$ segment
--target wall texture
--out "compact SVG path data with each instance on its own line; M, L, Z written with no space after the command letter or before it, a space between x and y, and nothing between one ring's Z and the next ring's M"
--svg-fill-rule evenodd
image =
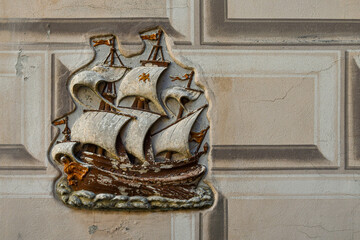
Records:
M41 1L1 0L0 8L0 239L244 239L261 240L268 239L360 239L360 93L360 37L359 4L354 0L308 1L230 0L167 0L73 1L63 0ZM171 55L181 63L195 67L197 82L205 87L210 106L209 112L211 153L208 160L209 170L206 180L212 184L217 193L215 205L211 209L199 211L153 212L118 212L74 210L65 206L52 195L53 183L59 173L47 160L48 147L56 131L51 126L51 120L66 112L72 104L63 97L68 93L61 87L70 73L91 59L93 53L88 46L89 36L110 32L119 38L121 54L131 55L140 51L142 43L137 33L157 26L163 28L169 40Z

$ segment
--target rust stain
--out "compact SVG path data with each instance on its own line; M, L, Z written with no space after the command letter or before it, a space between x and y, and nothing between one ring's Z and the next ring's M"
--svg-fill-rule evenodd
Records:
M78 163L74 162L70 162L69 158L65 157L64 157L63 161L64 165L64 171L67 175L67 179L70 185L76 186L79 180L82 180L86 174L89 170L87 167L85 167Z
M191 135L190 137L190 141L195 141L193 142L199 143L201 142L205 134L203 133L205 133L207 129L205 129L199 132L191 132L190 135Z
M111 45L111 40L109 39L107 40L93 40L94 46L94 47L100 45L104 45L111 46L112 44Z
M158 37L156 33L149 35L143 35L140 37L144 40L158 40Z
M189 73L191 74L186 74L182 76L184 77L177 77L171 76L169 77L173 80L170 81L177 81L175 80L184 81L188 80L193 77L194 72Z

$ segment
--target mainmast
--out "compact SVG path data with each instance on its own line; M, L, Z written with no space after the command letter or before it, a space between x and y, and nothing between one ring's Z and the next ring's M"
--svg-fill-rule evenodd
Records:
M166 62L163 54L163 50L161 45L161 41L163 32L160 28L158 32L150 35L143 35L140 37L144 40L149 40L156 41L156 42L155 46L154 44L147 60L139 60L143 67L144 66L153 66L164 67L166 68L171 63L167 61ZM149 110L149 100L143 97L136 97L131 107L133 108ZM144 73L143 74L139 76L139 81L141 81L146 82L148 79L150 82L149 75ZM160 52L160 61L158 56L159 55Z
M152 153L152 146L149 133L146 134L149 127L144 123L139 120L139 122L133 125L129 124L128 132L124 131L125 137L125 146L135 155L137 155L138 159L143 162L154 163L154 157ZM153 75L160 75L163 70L167 68L170 62L166 61L165 60L161 43L162 35L163 31L159 29L156 33L149 35L142 35L141 38L145 40L155 40L157 44L153 45L153 46L151 51L147 60L139 60L143 67L153 67L157 68L159 67L162 69L157 69L156 71L152 70L148 72L143 72L137 76L139 82L145 83L156 80L154 85L155 89L156 94L156 82L159 77L155 77L152 81ZM149 99L145 98L145 96L136 96L134 101L131 107L133 109L149 111L150 113L149 103ZM132 141L134 137L129 135L129 133L136 133L136 128L138 130L146 131L144 138L141 142L146 144L138 151L135 146L131 148L129 147L135 145ZM160 116L151 114L146 117L151 123L155 122ZM151 97L157 107L163 109L158 103L158 99L155 93L155 97ZM143 113L137 113L140 114L150 114L145 112ZM140 137L143 133L137 133ZM158 56L160 52L160 60ZM145 151L145 155L141 154Z
M149 64L154 65L165 67L169 67L167 66L171 63L167 61L165 61L161 44L161 40L163 32L160 28L157 33L149 35L142 35L141 38L145 40L156 40L156 44L154 45L153 46L149 56L147 60L142 60L140 61L143 66L145 66ZM160 52L160 60L158 60L158 55Z
M181 81L188 80L187 87L188 88L190 88L194 73L194 71L193 71L189 74L185 74L183 79L176 77L171 77L170 75L170 78L172 78L172 81L181 80ZM176 120L177 122L182 116L184 111L184 107L181 105L178 112ZM173 152L169 151L168 153L167 151L165 158L171 160ZM188 100L183 100L186 101Z

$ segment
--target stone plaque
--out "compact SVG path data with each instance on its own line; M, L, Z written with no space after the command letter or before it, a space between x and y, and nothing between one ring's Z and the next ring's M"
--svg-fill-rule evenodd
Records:
M206 167L198 162L205 162L209 148L207 133L209 129L209 123L206 116L208 105L203 91L193 80L196 74L192 68L186 69L176 63L168 53L163 32L160 28L141 34L143 40L144 48L141 54L128 58L123 57L117 48L117 37L113 35L94 36L89 40L94 50L94 58L84 66L70 74L66 85L76 108L69 113L54 119L53 124L59 127L61 131L50 150L51 160L61 169L62 175L55 185L56 196L66 204L75 207L105 209L173 209L210 207L213 202L213 193L210 187L201 181L206 172Z

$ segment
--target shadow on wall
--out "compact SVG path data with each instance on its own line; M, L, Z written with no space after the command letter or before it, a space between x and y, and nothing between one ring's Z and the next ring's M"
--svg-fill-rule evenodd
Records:
M223 239L227 239L227 200L225 196L220 192L217 192L218 197L218 201L216 205L212 210L212 211L207 212L202 215L202 227L203 227L201 240L202 239L216 240Z

